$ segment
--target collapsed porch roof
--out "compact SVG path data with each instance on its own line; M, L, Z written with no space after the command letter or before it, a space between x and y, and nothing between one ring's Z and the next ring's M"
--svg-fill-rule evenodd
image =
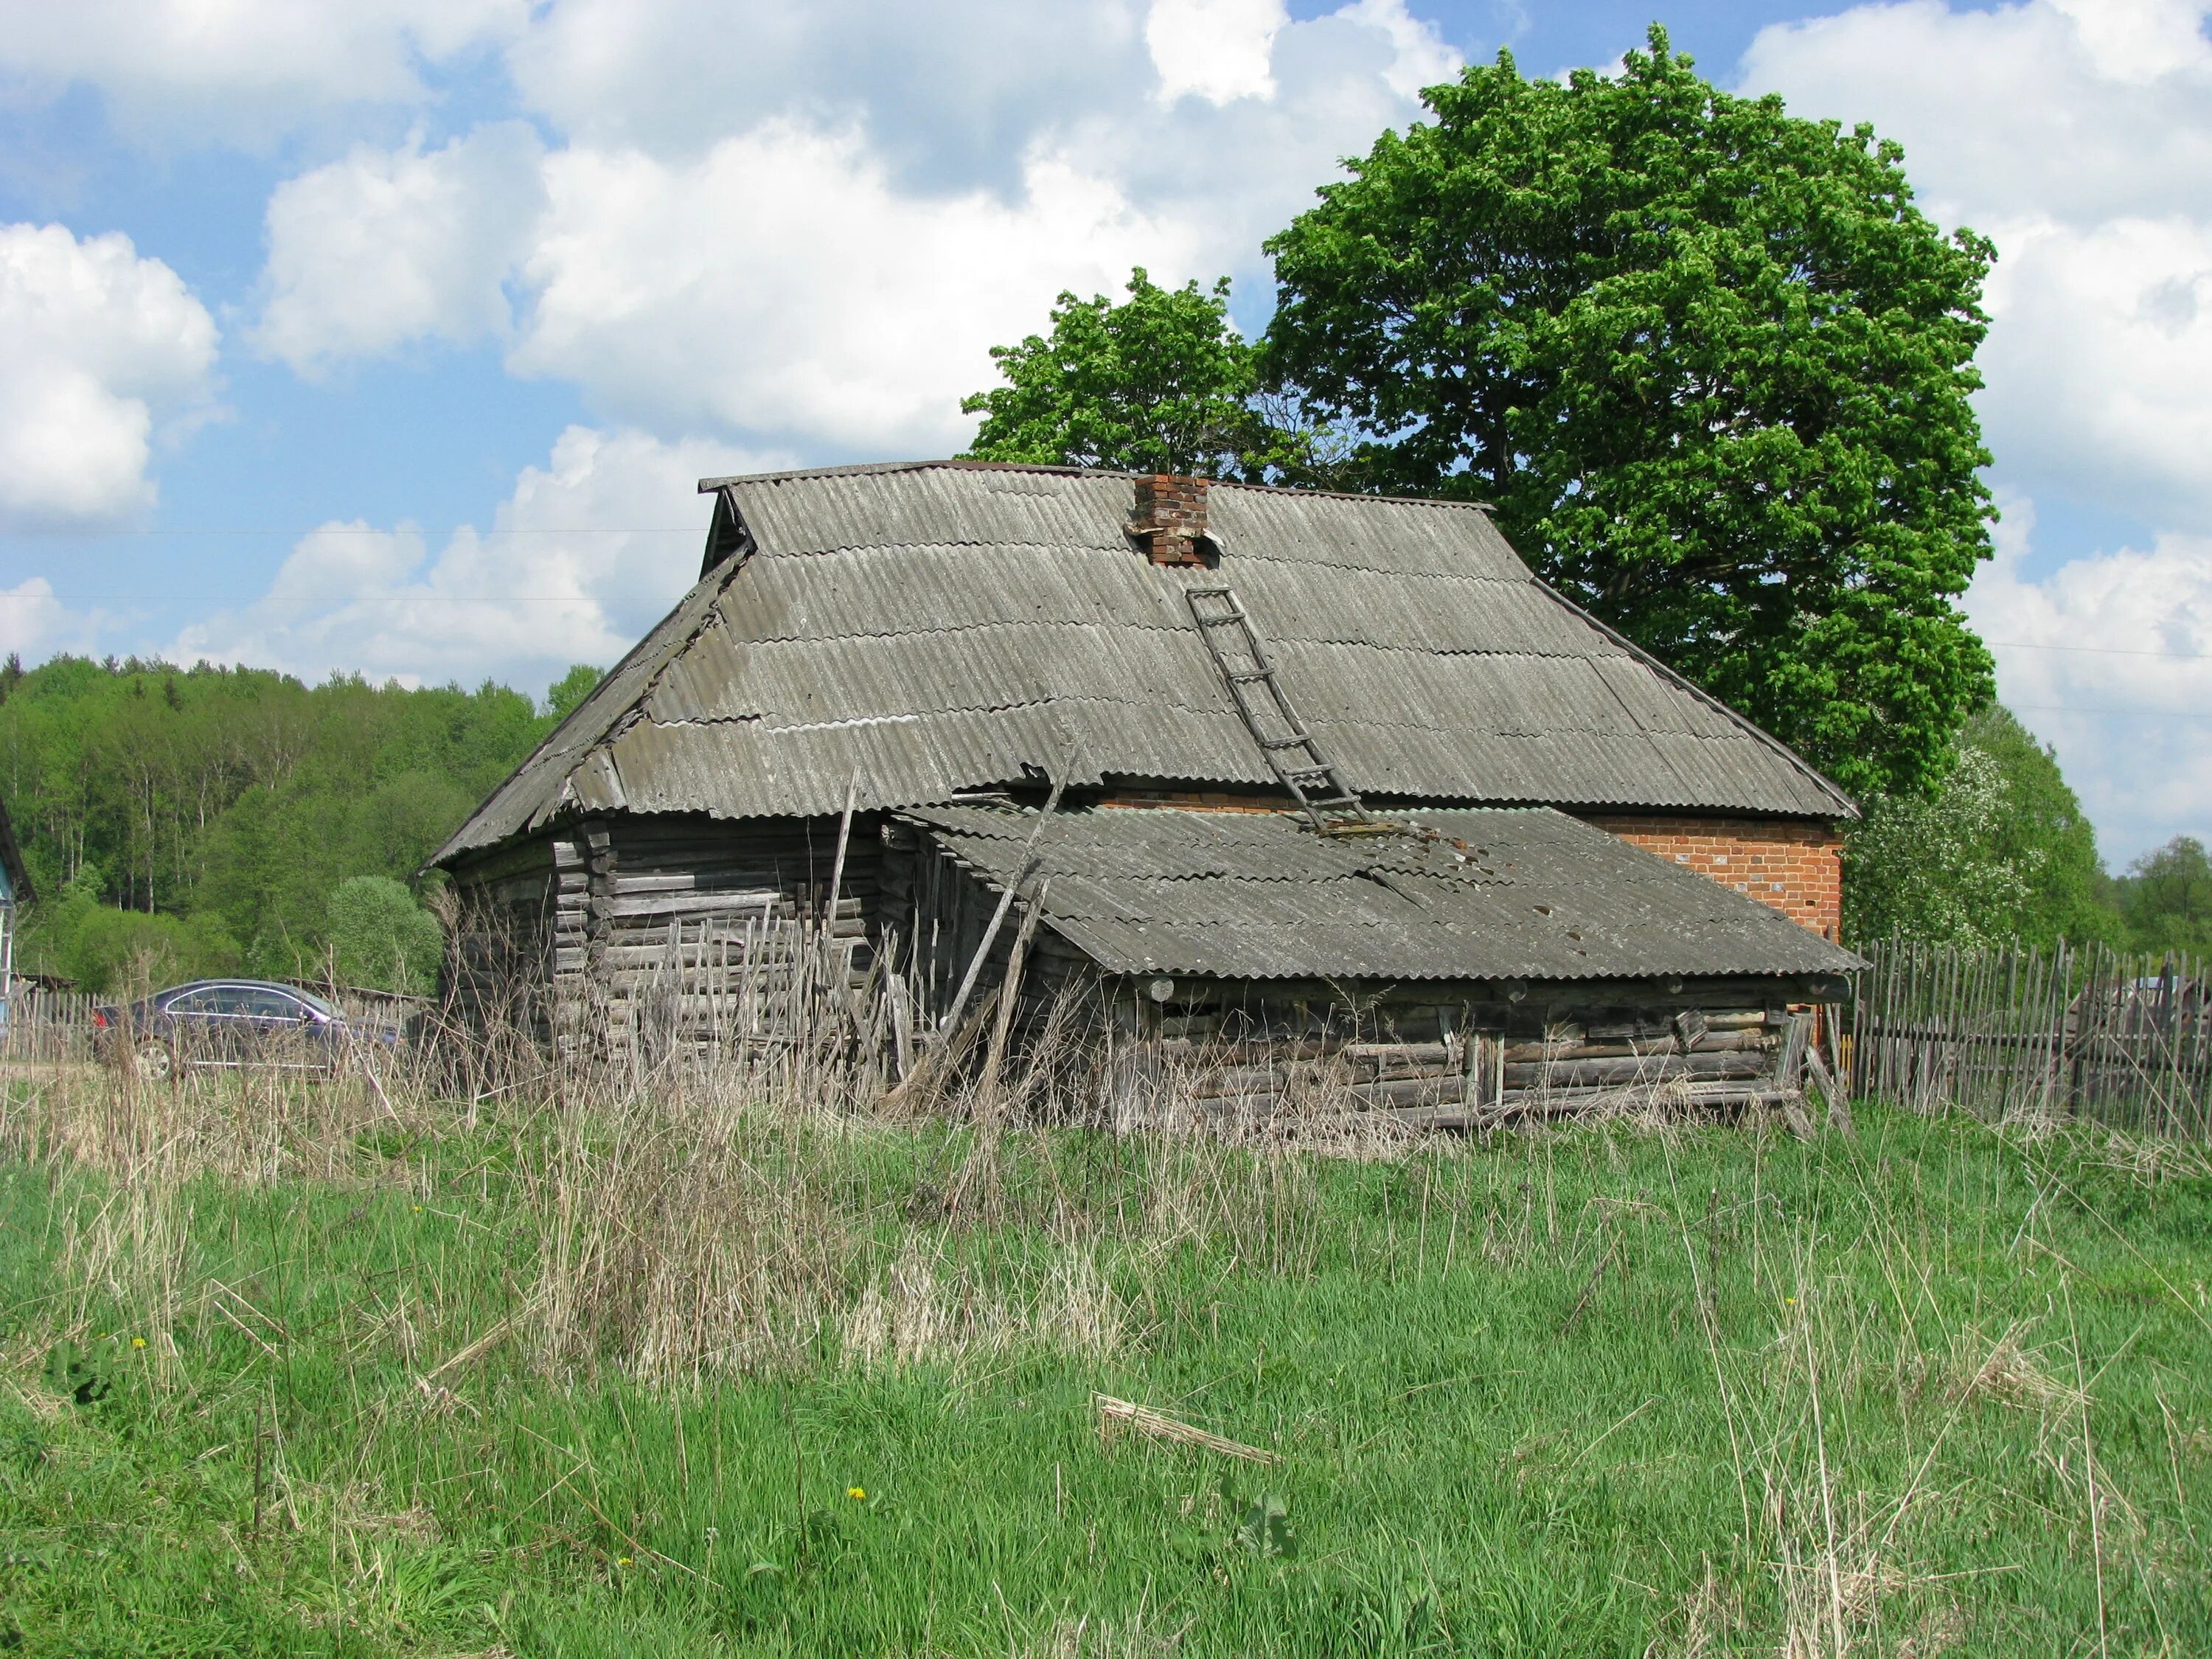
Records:
M1550 808L1425 809L1394 814L1406 834L1340 838L1318 835L1303 819L1276 812L1103 808L1054 814L1031 843L1036 813L1012 806L967 805L913 810L902 816L983 879L1040 896L1042 923L1109 973L1186 975L1237 979L1553 981L1838 975L1864 965L1859 958L1753 899Z

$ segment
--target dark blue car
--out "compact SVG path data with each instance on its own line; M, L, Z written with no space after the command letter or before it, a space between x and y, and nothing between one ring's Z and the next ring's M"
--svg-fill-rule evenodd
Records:
M162 990L127 1006L95 1007L91 1018L100 1057L116 1065L133 1054L142 1074L154 1080L167 1079L187 1067L272 1067L329 1071L355 1042L396 1042L397 1030L351 1024L342 1012L310 991L278 982L226 979L198 981Z

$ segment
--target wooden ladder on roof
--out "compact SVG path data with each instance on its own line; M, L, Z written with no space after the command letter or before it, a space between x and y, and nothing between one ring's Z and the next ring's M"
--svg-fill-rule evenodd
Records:
M1245 724L1279 781L1319 833L1338 836L1393 833L1395 827L1375 819L1322 750L1288 698L1259 635L1232 589L1224 586L1187 588L1185 596L1194 619Z

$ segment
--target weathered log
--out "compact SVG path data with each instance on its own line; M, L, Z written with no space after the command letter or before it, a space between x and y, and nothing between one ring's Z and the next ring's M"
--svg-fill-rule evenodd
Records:
M1677 1078L1757 1076L1770 1071L1770 1057L1759 1050L1620 1059L1604 1059L1506 1065L1505 1079L1507 1088L1600 1086L1662 1082Z

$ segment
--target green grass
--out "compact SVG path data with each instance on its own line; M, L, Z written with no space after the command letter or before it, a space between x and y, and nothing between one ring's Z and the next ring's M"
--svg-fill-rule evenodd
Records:
M553 1180L560 1132L538 1119L496 1127L424 1106L264 1177L59 1156L21 1124L63 1108L16 1091L18 1119L0 1186L0 1644L51 1654L1869 1654L2212 1652L2212 1175L2200 1158L2081 1134L2033 1139L1863 1109L1858 1142L1616 1125L1424 1146L1374 1162L1039 1130L984 1146L953 1127L772 1126L707 1212L694 1164L628 1208L644 1255L610 1255L584 1306L545 1299L591 1179ZM1262 1467L1127 1436L1102 1449L1093 1391L1137 1401L1282 1457ZM650 1346L687 1322L643 1299L658 1239L696 1244L698 1347L671 1363ZM858 1355L868 1295L911 1360Z

